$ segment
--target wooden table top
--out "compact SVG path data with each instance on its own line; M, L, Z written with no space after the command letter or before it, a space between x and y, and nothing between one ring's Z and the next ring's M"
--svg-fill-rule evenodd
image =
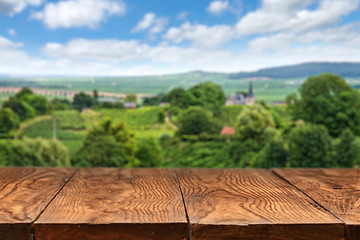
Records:
M275 169L271 170L251 169L127 169L105 168L82 169L64 168L0 168L0 240L70 240L87 239L91 240L110 239L176 240L225 239L315 239L319 240L344 239L360 239L360 169Z

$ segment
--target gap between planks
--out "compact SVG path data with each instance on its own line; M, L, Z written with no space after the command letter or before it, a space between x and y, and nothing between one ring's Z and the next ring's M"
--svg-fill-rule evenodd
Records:
M325 207L313 198L310 196L304 191L300 188L293 184L284 177L279 174L273 169L270 169L271 173L280 179L284 181L298 190L303 194L314 202L323 209L329 213L340 221L342 222L346 230L346 224L343 220L330 210ZM347 235L347 231L345 231L344 234L344 239L348 239Z
M184 197L181 185L181 182L179 178L178 171L177 169L174 170L176 177L176 179L178 183L179 189L181 196L185 211L187 221L188 233L188 240L191 240L192 239L191 230L191 225L188 213L187 208Z
M53 201L56 197L63 189L71 180L78 171L80 169L76 168L72 175L69 178L64 184L56 193L51 199L45 206L38 215L31 223L31 227L32 237L33 240L36 240L35 237L34 223L35 223L47 208Z

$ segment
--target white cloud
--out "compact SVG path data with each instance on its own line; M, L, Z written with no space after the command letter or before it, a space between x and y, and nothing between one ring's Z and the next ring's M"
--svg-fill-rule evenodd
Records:
M13 29L8 29L8 34L12 36L15 36L17 34L15 30Z
M176 18L179 20L185 20L187 17L189 13L187 11L183 11L179 13Z
M253 70L263 67L291 64L308 61L360 61L360 29L351 34L360 24L336 28L323 32L315 31L306 35L303 41L298 40L301 44L295 47L286 47L272 48L271 55L265 51L258 51L252 49L239 53L224 50L206 49L194 47L183 47L162 45L154 46L147 45L135 40L123 41L116 39L101 39L97 40L81 39L74 39L65 44L57 43L47 43L41 51L50 58L46 60L29 56L21 49L21 44L13 42L0 36L0 73L23 75L29 74L52 75L107 75L111 76L130 75L138 75L174 73L199 69L213 71L235 72L245 70ZM310 44L325 33L329 34L322 45ZM292 43L291 37L278 38L288 40ZM338 41L344 43L339 46Z
M196 24L192 24L187 22L178 28L176 27L171 27L163 37L166 40L171 41L175 43L180 43L185 40L189 40L193 42L195 46L206 48L215 48L220 46L228 41L232 38L233 34L232 28L230 26L222 25L216 25L211 27L204 25Z
M154 23L156 19L156 15L153 13L146 13L143 18L137 25L137 26L132 29L132 32L139 32L147 29L154 24Z
M228 10L229 6L229 2L228 1L216 0L212 2L211 2L209 6L205 9L210 13L216 15L220 14L225 11Z
M42 4L43 2L43 0L0 0L0 13L12 16L23 11L26 7L30 5L33 6L38 6Z
M263 0L262 7L255 11L249 13L239 20L235 28L237 32L238 36L243 36L261 33L270 33L279 31L294 32L302 32L323 27L331 26L340 21L342 17L356 10L359 6L359 0L289 0L285 1L279 0ZM318 1L318 7L314 10L310 10L305 7Z
M41 20L51 29L61 28L82 27L96 28L100 23L104 21L109 17L115 15L121 16L125 15L126 11L126 5L122 1L104 0L67 0L65 1L60 1L56 3L47 3L43 11L37 12L32 14L31 18Z
M145 14L142 20L133 28L131 32L139 32L144 31L148 29L151 34L155 34L163 31L167 25L168 23L168 19L163 17L156 18L156 14L150 12L150 13Z

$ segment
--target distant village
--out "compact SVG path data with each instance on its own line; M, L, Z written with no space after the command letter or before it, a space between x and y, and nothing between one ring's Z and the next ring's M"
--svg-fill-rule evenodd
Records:
M239 92L234 94L230 94L227 98L225 104L226 106L237 105L253 105L256 101L253 90L253 85L251 81L249 84L249 88L247 93L243 92ZM78 91L56 90L52 90L41 88L30 88L34 93L38 95L55 97L66 98L73 101L74 96L80 92ZM98 92L98 103L116 103L122 101L126 98L127 94L120 93ZM0 93L7 94L15 94L21 91L22 87L0 87ZM152 94L133 94L137 96L135 98L144 100L158 97L158 95ZM136 102L124 102L123 104L124 108L128 109L132 109L137 107ZM165 102L161 102L159 106L164 106L170 103ZM93 95L93 92L84 92L88 95Z

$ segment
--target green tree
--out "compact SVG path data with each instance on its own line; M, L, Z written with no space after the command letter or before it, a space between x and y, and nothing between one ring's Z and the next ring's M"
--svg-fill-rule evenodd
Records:
M182 88L175 88L171 90L168 95L168 101L170 102L171 106L178 107L184 109L191 105L193 101L193 96L187 91Z
M252 162L251 166L255 168L267 168L284 167L286 166L288 154L283 142L277 139L273 139L268 142L267 142L265 146L262 150L252 161Z
M98 135L91 135L87 137L86 142L82 148L71 157L71 161L73 166L80 167L124 167L126 164L126 160L122 153L119 145L113 136L106 134L101 135L97 134Z
M7 134L19 127L20 119L19 121L19 116L15 113L9 108L3 108L5 109L0 109L0 138L2 134Z
M301 118L308 122L324 125L332 136L339 136L343 129L349 127L355 134L360 134L360 95L358 91L351 88L344 79L336 75L324 73L320 75L309 77L302 85L299 90L300 92L301 99L297 99L294 95L288 97L289 108L297 119Z
M67 148L60 142L56 140L46 140L38 138L39 139L26 139L22 141L12 141L0 142L0 165L5 166L31 166L54 167L65 167L69 166L69 164L67 152Z
M131 102L136 103L137 99L137 95L135 94L127 94L125 97L124 101L127 102Z
M26 88L22 88L15 96L15 98L20 99L21 99L29 95L33 95L33 93L31 89L24 87Z
M323 126L308 123L306 124L302 124L292 129L288 137L289 153L290 166L294 167L331 167L333 154L332 153L332 140L326 128Z
M164 123L165 122L166 114L164 110L163 110L159 112L158 115L158 122L160 123Z
M223 91L219 85L209 82L205 82L194 86L193 87L189 89L189 93L193 96L191 105L194 105L201 106L214 112L215 113L219 113L220 109L224 104L226 99L225 95Z
M220 123L213 118L210 113L206 111L199 107L190 107L182 113L179 117L178 123L179 127L179 135L198 135L202 133L215 134L219 134L222 127Z
M342 167L353 167L355 158L356 158L354 148L354 144L353 144L356 138L353 134L349 128L343 130L341 135L340 138L340 142L335 146L336 154L336 162L337 166Z
M154 97L152 98L145 98L143 102L143 105L146 106L156 106L160 104L160 98L158 97Z
M60 141L53 139L48 140L48 139L37 138L35 139L27 139L27 138L23 140L23 144L34 152L36 157L32 162L32 166L53 167L69 167L70 163L68 157L68 150Z
M77 166L99 166L134 167L139 166L140 162L136 157L136 153L138 149L134 136L126 127L124 123L120 122L114 123L109 119L105 119L99 126L89 132L87 135L82 148L76 153L72 159L73 164Z
M163 159L162 150L162 149L158 141L154 138L143 138L138 141L139 150L138 151L136 155L136 156L140 161L141 164L140 167L159 167Z
M21 99L24 99L22 100L28 103L29 105L35 109L36 115L43 115L48 113L50 108L50 102L44 97L36 95L27 95Z
M70 101L66 99L61 99L55 98L51 100L51 105L50 107L52 111L65 110L66 110L70 109L71 103Z
M12 109L19 117L21 121L34 117L36 114L36 113L35 109L26 102L13 97L11 97L8 101L4 102L4 103L3 107Z
M92 96L88 95L83 92L79 92L81 93L75 95L74 98L73 103L73 107L79 111L82 111L82 109L87 108L89 108L95 105L96 101L95 100Z
M93 91L93 97L97 103L98 100L98 96L99 98L98 93L98 92L95 88Z
M237 118L235 125L235 135L243 140L248 139L254 139L260 143L264 140L267 128L271 128L276 127L272 116L270 112L265 109L260 105L254 105L243 109Z

